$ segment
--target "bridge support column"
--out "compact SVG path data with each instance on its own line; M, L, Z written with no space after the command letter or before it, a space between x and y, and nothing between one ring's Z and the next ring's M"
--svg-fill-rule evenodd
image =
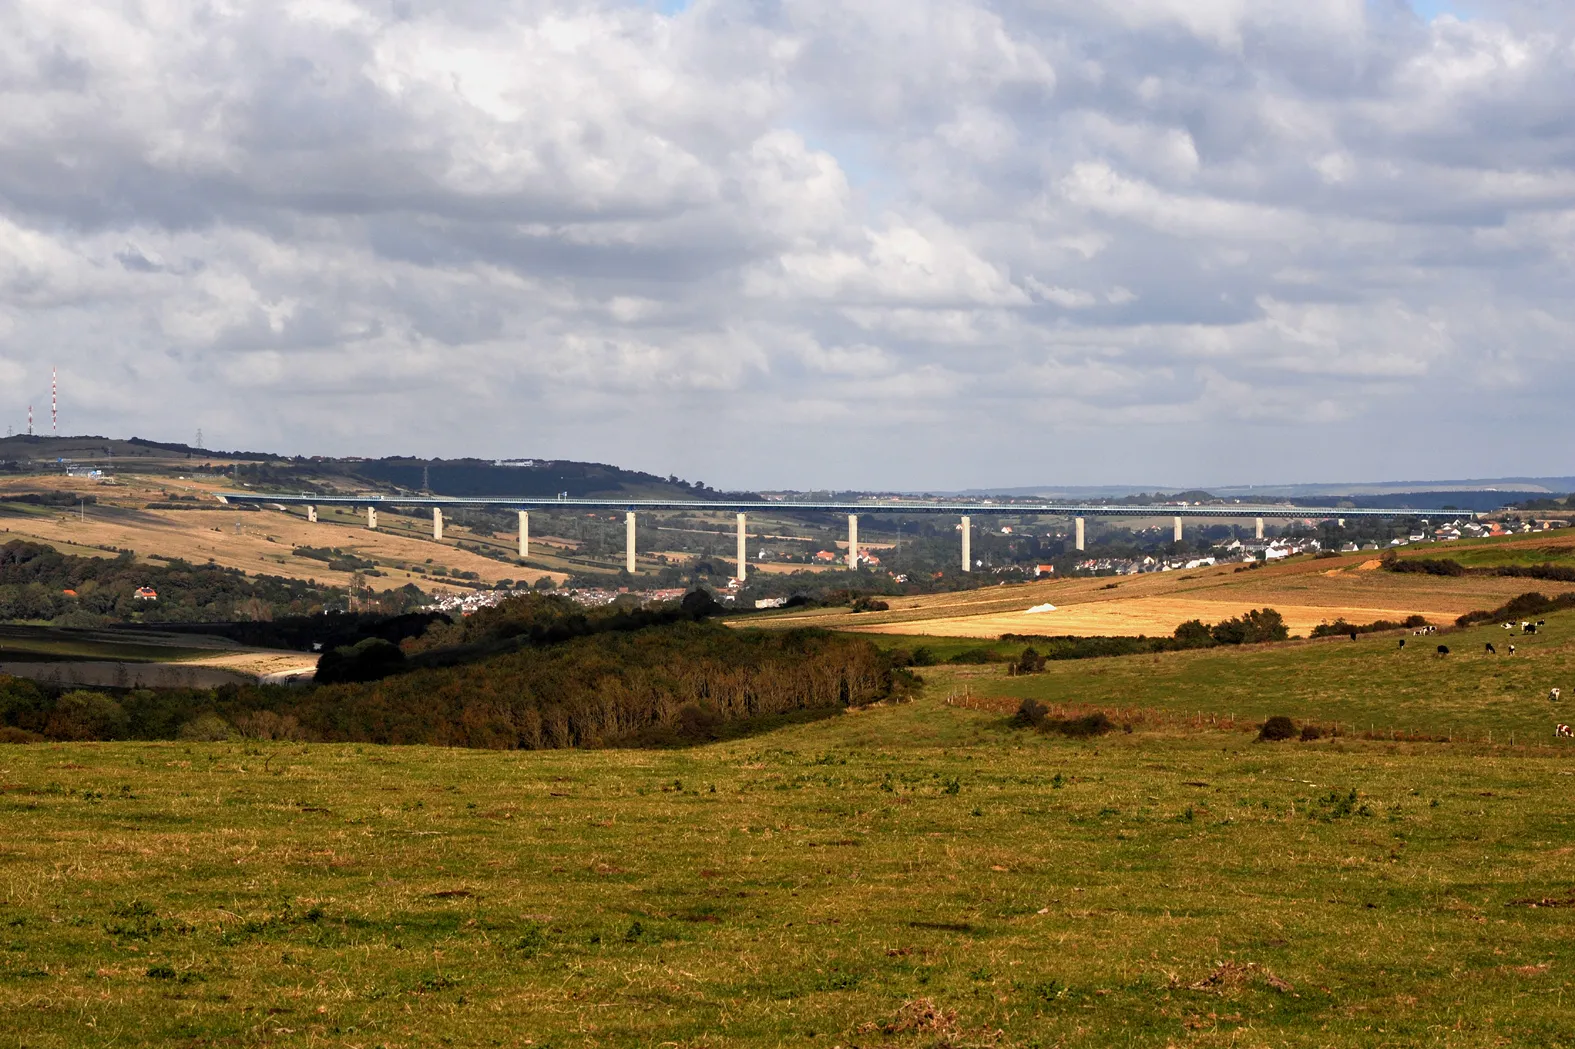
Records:
M1176 543L1182 542L1183 538L1183 522L1181 516L1176 516L1173 520L1173 538Z
M737 566L736 577L741 583L746 580L747 568L747 526L745 513L736 513L736 560Z
M367 509L367 527L374 530L378 528L377 508L369 506Z
M307 518L308 522L315 523L318 521L317 509L315 505L308 505L306 508Z
M961 549L962 571L966 573L971 571L972 564L971 549L971 518L964 515L961 519Z
M636 568L636 519L634 511L626 511L626 547L625 566L627 573L634 575Z
M850 570L857 570L858 564L858 520L856 514L848 514L848 548L847 563Z
M1258 540L1264 539L1265 533L1265 525L1264 518L1258 517L1256 520L1256 526L1255 535Z
M1085 520L1082 516L1075 519L1075 548L1078 552L1086 550L1086 533Z
M441 541L443 538L443 516L441 508L433 507L433 537L434 541Z
M529 517L527 511L521 510L518 513L518 529L519 533L518 548L518 557L523 560L529 557Z

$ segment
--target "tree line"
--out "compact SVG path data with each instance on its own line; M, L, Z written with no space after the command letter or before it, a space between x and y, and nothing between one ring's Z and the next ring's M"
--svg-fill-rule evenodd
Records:
M79 691L55 694L30 682L0 677L0 739L221 739L234 737L520 749L536 749L705 740L769 718L830 711L908 696L918 681L867 639L820 631L762 632L731 629L709 618L715 602L702 592L661 608L583 610L560 598L526 594L456 623L407 615L378 636L376 624L361 623L362 640L329 650L319 663L319 683L305 687L228 686L211 690L135 691L116 695Z

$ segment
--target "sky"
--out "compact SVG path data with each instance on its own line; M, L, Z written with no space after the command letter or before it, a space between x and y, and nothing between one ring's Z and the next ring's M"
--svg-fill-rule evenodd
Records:
M60 371L62 432L147 437L301 454L535 457L602 461L732 488L948 489L1032 484L1216 484L1575 473L1566 433L1575 399L1575 5L1555 0L556 0L15 0L0 6L0 422L47 430L50 368Z

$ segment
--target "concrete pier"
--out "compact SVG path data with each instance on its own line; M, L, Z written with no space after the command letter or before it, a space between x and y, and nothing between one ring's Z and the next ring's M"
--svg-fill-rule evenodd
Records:
M433 507L433 539L440 542L443 538L443 516L441 508Z
M1179 544L1183 539L1183 520L1180 516L1176 516L1173 520L1174 525L1173 530L1174 541Z
M971 518L967 516L961 516L961 551L962 571L966 573L971 571L972 564L971 549Z
M1265 535L1265 521L1261 516L1256 519L1256 528L1255 535L1258 540L1264 539Z
M746 579L747 567L747 545L746 514L741 512L736 515L737 536L736 541L737 578L741 583Z
M529 519L528 512L521 510L518 514L518 530L519 534L518 555L521 560L529 557Z
M367 527L374 530L378 528L377 508L368 506L367 511Z
M626 549L625 566L627 573L634 575L636 568L636 519L634 511L626 511Z
M850 570L858 570L858 520L856 514L848 514L848 546L847 565Z
M1075 549L1083 552L1086 548L1086 534L1085 519L1078 516L1075 520Z
M317 509L315 505L308 505L306 508L307 518L308 522L315 523L318 521Z

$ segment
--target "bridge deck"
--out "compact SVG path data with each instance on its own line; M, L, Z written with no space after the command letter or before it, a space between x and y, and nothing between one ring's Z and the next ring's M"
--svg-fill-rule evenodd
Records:
M472 498L371 494L355 496L283 495L256 493L225 493L219 497L229 503L268 505L462 507L531 510L596 510L772 513L803 512L850 514L939 514L965 516L1164 517L1311 519L1328 518L1445 518L1474 517L1473 512L1395 508L1300 507L1283 505L1213 504L1187 506L1159 504L1132 505L1028 503L851 502L804 502L773 500L736 501L503 498Z

